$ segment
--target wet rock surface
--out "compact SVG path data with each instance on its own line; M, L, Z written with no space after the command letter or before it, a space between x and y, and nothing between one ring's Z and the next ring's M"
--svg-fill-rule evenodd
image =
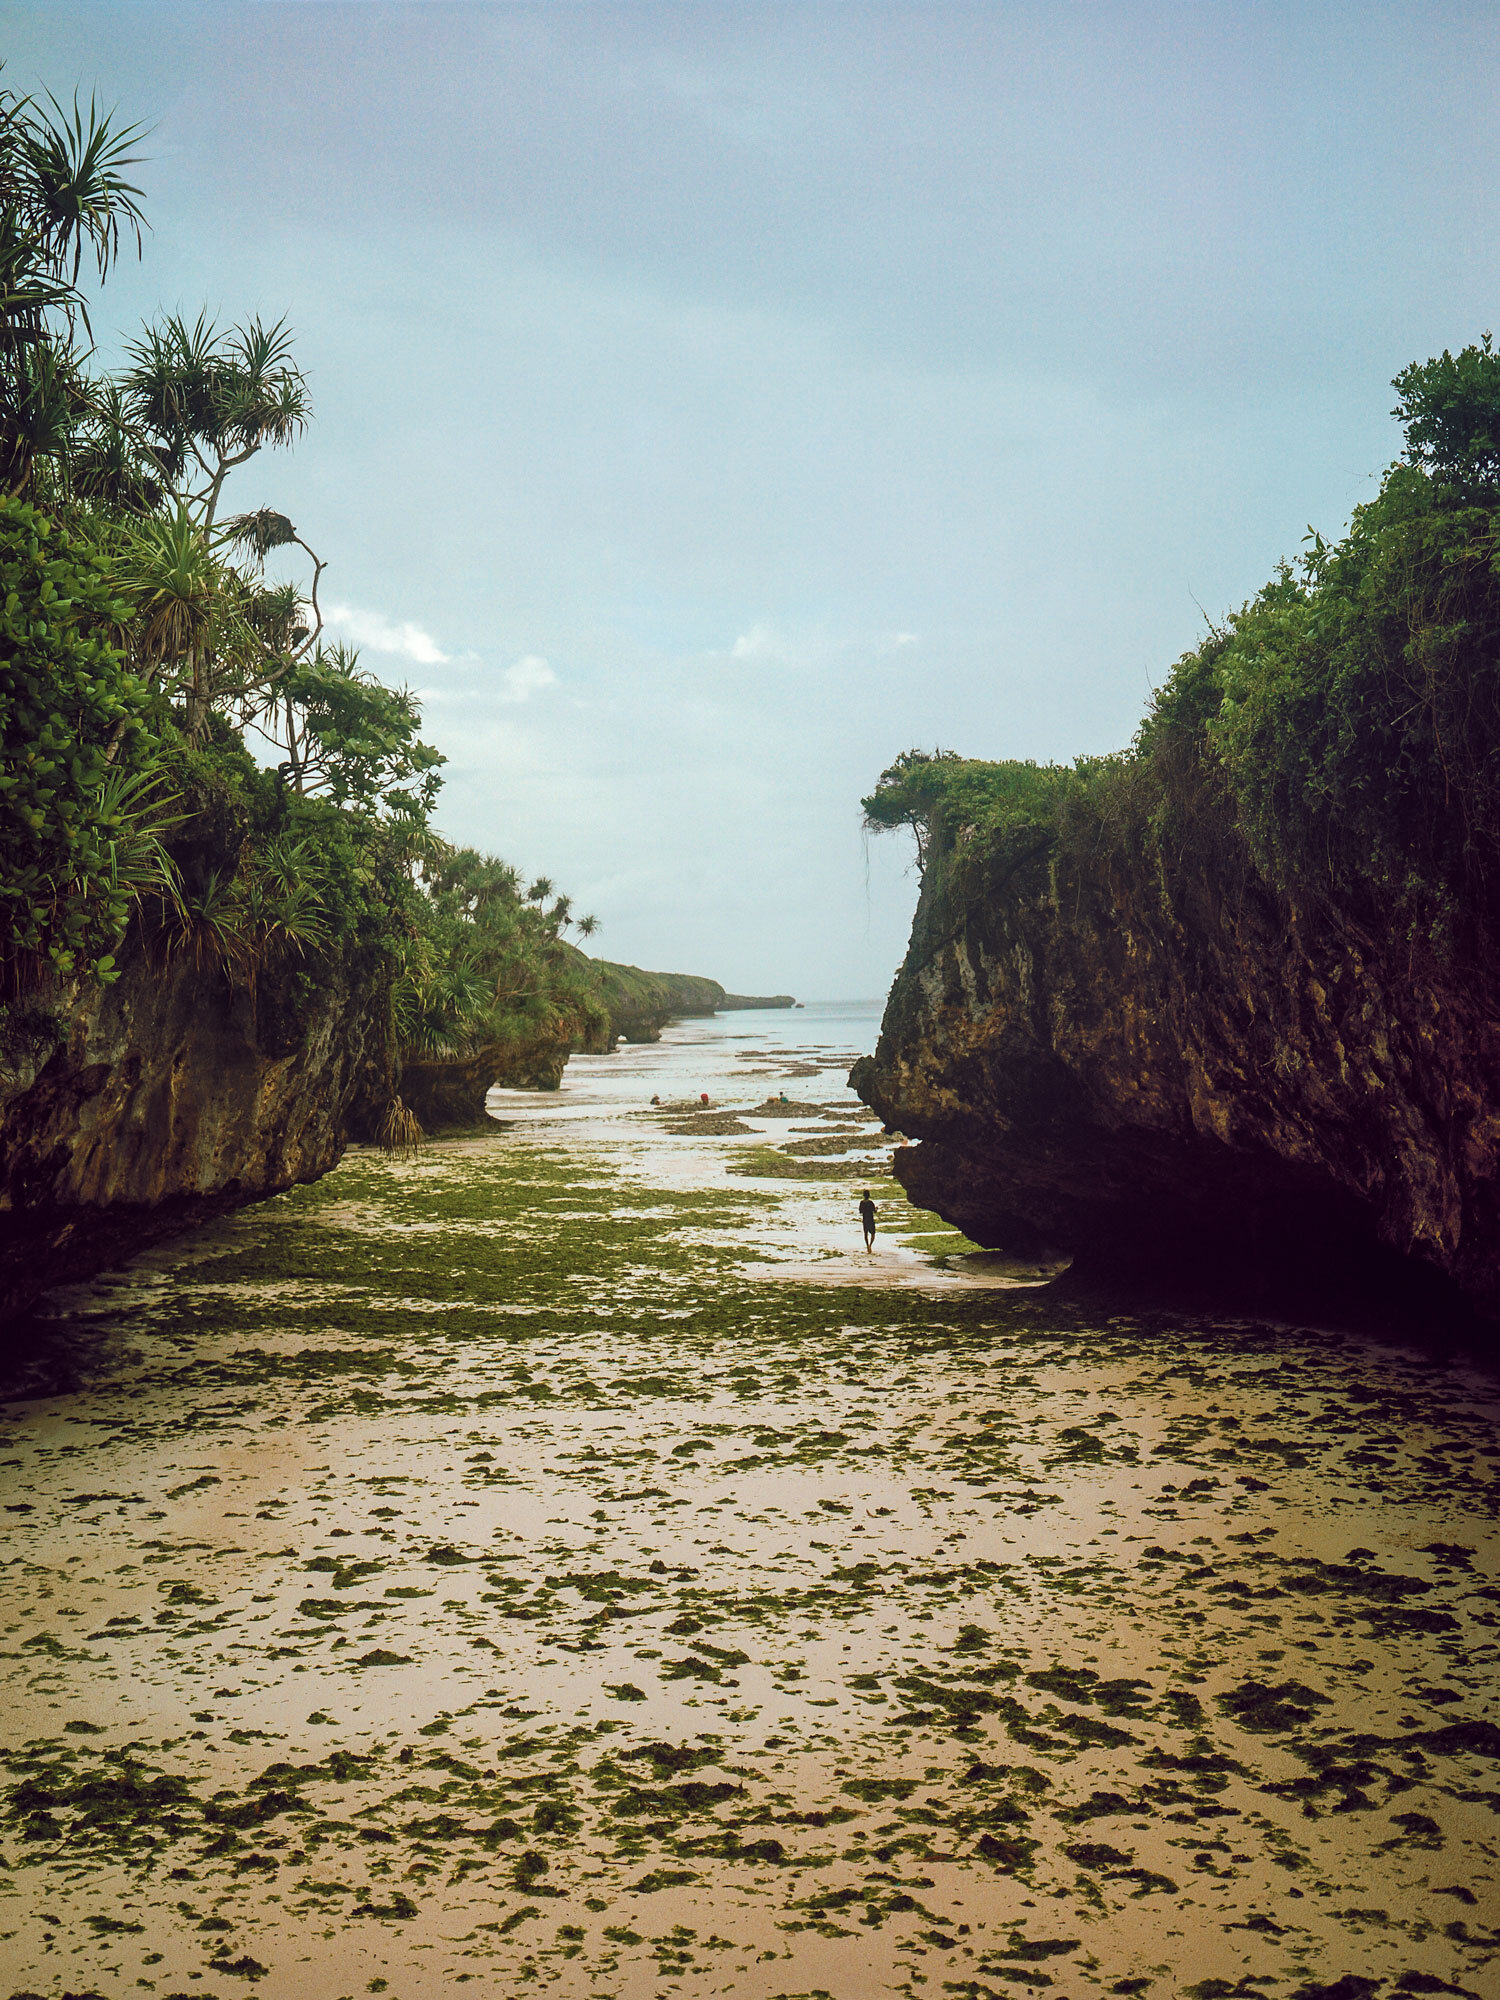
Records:
M410 1058L402 1063L399 1088L402 1101L414 1113L426 1134L435 1135L454 1130L485 1128L487 1093L497 1085L510 1088L557 1090L574 1045L570 1032L563 1030L487 1045L467 1057L432 1059Z
M547 1990L566 1995L1149 1994L1294 2000L1499 1991L1498 1406L1483 1381L1416 1353L1259 1321L1084 1313L1031 1285L965 1286L962 1240L900 1203L868 1124L864 1159L785 1154L789 1124L756 1115L775 1058L713 1104L753 1129L674 1134L647 1108L438 1145L402 1164L359 1149L329 1175L55 1303L76 1389L4 1407L0 1436L7 1530L0 1638L7 1718L0 1828L0 1992L324 1996ZM890 1284L854 1285L852 1194L874 1187ZM797 1124L854 1124L812 1052ZM836 1282L798 1283L809 1258Z
M386 992L339 962L325 967L316 983L265 975L251 992L185 955L171 960L133 933L121 950L121 976L112 986L38 998L33 1042L0 1073L0 1321L22 1310L46 1287L89 1274L168 1234L325 1173L342 1155L348 1130L380 1112L390 1088Z

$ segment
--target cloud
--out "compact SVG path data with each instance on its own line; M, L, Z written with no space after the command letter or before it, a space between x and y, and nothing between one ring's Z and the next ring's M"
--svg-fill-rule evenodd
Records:
M357 646L376 652L398 655L427 666L446 664L450 656L443 652L429 633L411 621L396 623L379 613L340 603L328 605L325 614L326 623L337 628Z
M734 639L727 652L711 653L710 658L730 660L751 667L780 668L805 672L837 669L856 656L904 650L920 643L920 634L909 630L840 629L823 624L789 631L758 620Z
M538 655L528 654L515 661L504 673L504 699L513 702L524 702L541 689L556 685L557 678L546 659Z
M763 623L757 623L734 640L731 650L731 657L736 660L747 661L763 661L781 658L784 650L769 627Z

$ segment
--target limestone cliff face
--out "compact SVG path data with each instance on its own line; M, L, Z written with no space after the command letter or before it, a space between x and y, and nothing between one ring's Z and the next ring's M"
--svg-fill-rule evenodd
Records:
M413 1054L404 1059L400 1074L400 1096L427 1134L484 1126L487 1117L486 1096L490 1087L548 1090L559 1089L567 1061L573 1053L608 1054L620 1043L655 1043L672 1020L734 1010L793 1007L792 996L751 997L728 994L718 982L701 976L654 972L588 957L572 946L565 947L569 959L584 972L590 997L580 999L575 1011L529 1033L489 1043L462 1057L428 1058Z
M401 1099L415 1115L426 1135L483 1127L487 1122L486 1099L490 1088L558 1090L569 1056L576 1052L609 1053L615 1038L601 1027L580 1033L566 1025L501 1042L491 1042L465 1057L429 1058L408 1056L401 1065L399 1087Z
M601 960L585 960L602 1004L608 1015L611 1039L637 1043L659 1042L663 1028L674 1019L713 1014L728 1001L725 990L717 981L694 975L650 972L637 967Z
M1398 1279L1415 1268L1442 1275L1487 1316L1500 1311L1500 968L1471 963L1443 967L1369 921L1292 907L1251 876L1228 892L1205 871L1174 882L1170 899L1126 866L1068 862L1043 838L1028 852L967 869L961 886L940 853L929 866L908 952L888 1004L876 1055L855 1066L853 1084L889 1126L922 1143L896 1152L896 1174L911 1196L991 1247L1070 1252L1084 1271L1227 1283L1253 1275L1336 1288Z
M123 975L112 986L43 995L30 1010L0 1072L0 1316L15 1313L49 1285L84 1276L164 1235L233 1207L318 1177L338 1163L350 1131L363 1135L389 1099L393 1079L384 990L336 962L322 969L309 998L293 1003L289 982L263 975L253 995L183 958L170 964L133 934L119 952Z

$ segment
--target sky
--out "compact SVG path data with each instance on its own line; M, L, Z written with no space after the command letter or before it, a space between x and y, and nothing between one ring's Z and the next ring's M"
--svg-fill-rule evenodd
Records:
M1409 361L1469 343L1498 321L1496 191L1500 186L1500 9L1437 0L953 5L770 0L446 5L0 1L8 85L94 95L152 126L139 172L151 224L143 259L119 265L94 316L104 354L160 309L289 319L316 413L302 441L245 469L232 503L280 508L328 561L323 594L368 667L421 693L427 737L448 756L439 830L553 879L599 920L598 955L810 1000L882 996L903 952L917 885L905 836L864 837L858 802L902 749L943 746L975 757L1062 760L1124 746L1171 663L1298 551L1309 527L1336 534L1400 449L1389 379Z

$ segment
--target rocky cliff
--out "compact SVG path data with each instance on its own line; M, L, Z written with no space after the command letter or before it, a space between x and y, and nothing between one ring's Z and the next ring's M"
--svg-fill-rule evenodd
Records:
M622 964L588 958L573 946L564 946L569 959L584 972L590 1000L569 1015L507 1040L491 1042L461 1057L431 1058L410 1055L400 1067L400 1096L427 1134L482 1126L486 1117L486 1097L490 1088L557 1089L571 1053L608 1054L619 1041L646 1043L659 1041L663 1028L672 1020L736 1010L793 1007L792 996L731 996L718 982L701 976L651 972Z
M854 1087L891 1127L921 1142L896 1152L896 1174L912 1198L993 1248L1072 1253L1079 1271L1228 1296L1260 1291L1332 1302L1402 1288L1442 1318L1447 1289L1488 1316L1500 1311L1500 968L1472 955L1441 960L1367 911L1363 919L1276 893L1254 871L1180 858L1173 878L1105 851L1094 857L1042 830L959 861L938 827L908 952L890 997L876 1054L854 1068Z
M398 1059L390 1040L386 987L335 957L312 979L266 973L250 988L187 956L170 958L135 926L118 954L122 974L111 986L57 987L0 1012L0 1319L12 1317L50 1287L91 1274L169 1234L330 1171L350 1138L375 1139L385 1110L403 1102L427 1133L482 1124L489 1087L557 1088L571 1052L607 1053L619 1038L655 1040L666 1020L735 1003L715 981L600 964L601 996L532 1030L453 1060Z
M570 1055L577 1052L608 1054L616 1040L602 1017L597 1021L556 1023L503 1041L488 1042L464 1056L436 1058L408 1056L400 1066L399 1095L427 1136L480 1128L487 1122L486 1099L490 1088L557 1090Z
M656 1042L669 1021L725 1011L793 1007L795 999L788 995L755 997L729 994L719 982L700 976L646 971L636 967L600 960L586 960L603 1004L608 1009L615 1038L633 1042Z
M0 1318L15 1313L52 1284L84 1276L180 1228L326 1173L341 1157L349 1132L365 1133L390 1097L392 1074L385 991L335 959L312 981L262 976L252 993L185 956L171 962L133 931L119 952L122 974L114 984L43 993L8 1011L0 1065Z
M592 959L588 964L603 1005L608 1011L614 1038L634 1042L655 1042L672 1019L713 1014L725 1002L725 989L716 981L701 976L652 972L628 965Z

